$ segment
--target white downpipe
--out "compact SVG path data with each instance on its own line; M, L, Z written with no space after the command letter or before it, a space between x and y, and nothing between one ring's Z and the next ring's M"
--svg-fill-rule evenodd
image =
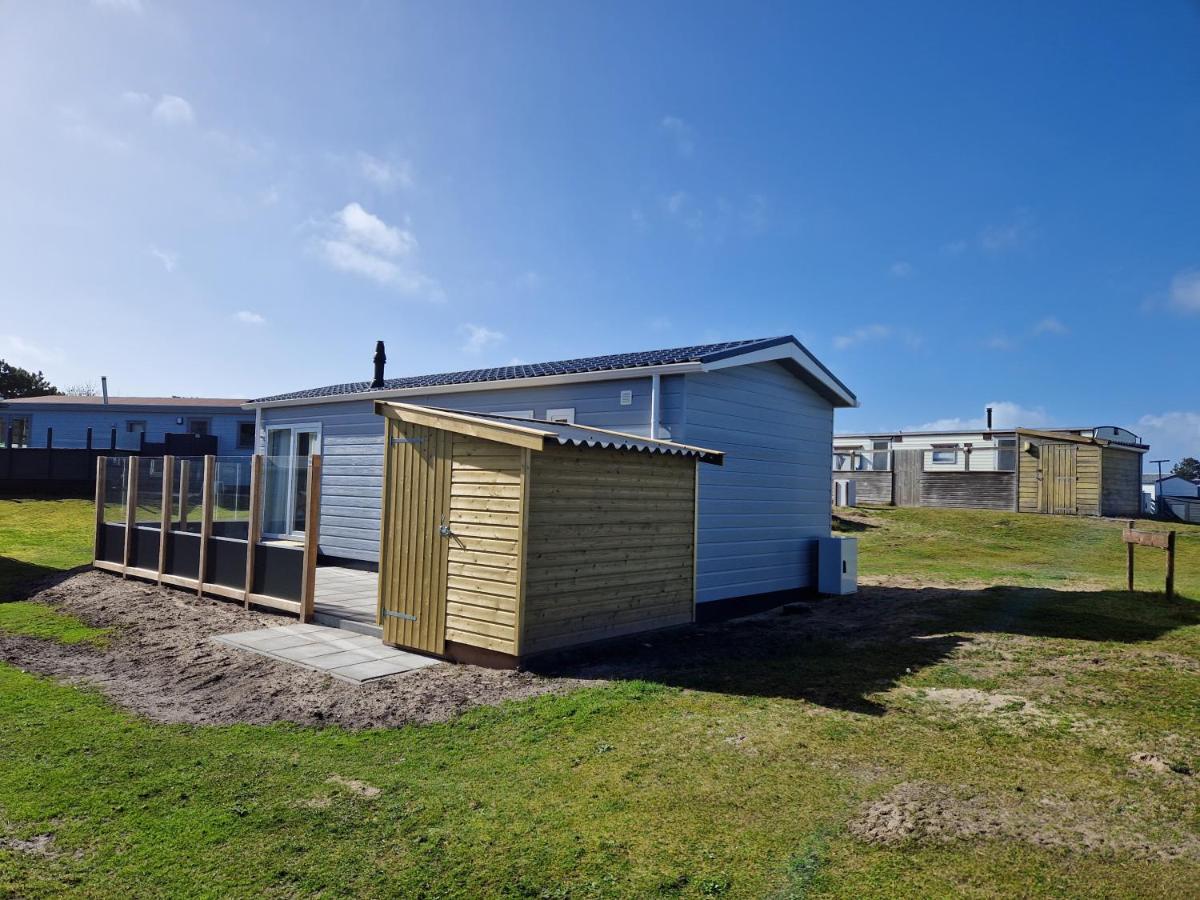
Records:
M265 435L263 435L263 423L262 408L258 407L255 411L255 434L254 439L253 454L258 455L265 455Z
M651 376L650 414L649 431L649 437L652 439L658 439L658 423L660 415L660 375L656 373Z

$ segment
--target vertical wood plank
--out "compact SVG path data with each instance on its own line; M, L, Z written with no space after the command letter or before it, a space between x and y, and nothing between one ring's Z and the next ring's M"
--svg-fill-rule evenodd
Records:
M137 484L139 464L139 458L135 456L126 457L127 492L126 497L126 508L125 535L123 559L123 569L128 569L130 562L134 530L136 526L137 494ZM124 578L126 573L122 572Z
M246 567L244 585L245 596L244 605L247 609L250 605L249 595L254 592L254 580L256 549L262 533L262 501L263 497L262 484L263 458L260 454L253 454L251 460L250 485L246 555Z
M303 555L302 594L300 620L305 623L311 621L315 603L315 589L319 534L320 499L322 458L319 454L309 457L309 468L307 476L307 485L305 531Z
M107 458L101 455L96 461L95 512L93 554L93 561L99 558L100 538L103 529L104 521L105 482Z
M692 611L691 620L694 624L696 619L697 589L698 530L700 501L700 469L701 463L698 459L694 459L694 477L692 547Z
M1134 546L1131 542L1126 544L1127 554L1127 590L1131 593L1134 589ZM1127 527L1132 530L1134 527L1134 521L1130 520L1127 523Z
M160 533L158 562L157 569L157 583L162 585L162 577L165 572L168 547L168 541L172 516L172 497L173 477L175 457L166 454L163 458L163 465L161 497Z
M212 528L213 512L213 476L215 465L215 457L207 454L204 458L202 497L202 514L200 538L199 565L197 580L197 595L202 597L207 573L208 551Z
M1166 572L1165 591L1167 600L1173 599L1174 593L1174 582L1176 543L1176 531L1171 531L1168 535L1168 542L1166 552L1167 556L1166 563Z
M514 655L520 657L523 637L527 563L531 481L532 477L532 451L528 448L521 448L520 525L517 541L517 594L515 618L513 633ZM451 468L451 479L454 470Z

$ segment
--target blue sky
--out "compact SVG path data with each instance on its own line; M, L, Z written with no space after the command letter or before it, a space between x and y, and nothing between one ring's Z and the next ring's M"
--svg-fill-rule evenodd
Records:
M108 378L117 393L249 396L368 377L374 340L387 340L391 376L793 332L862 397L862 408L838 413L839 431L976 419L989 401L1025 425L1119 423L1147 436L1156 456L1200 455L1200 404L1195 367L1200 305L1200 8L1187 2L946 4L444 3L175 3L164 0L85 0L0 6L0 197L0 357L43 370L61 385Z

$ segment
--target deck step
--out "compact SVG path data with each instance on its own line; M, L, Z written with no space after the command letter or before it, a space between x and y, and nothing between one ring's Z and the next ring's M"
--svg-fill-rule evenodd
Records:
M317 624L365 635L382 638L382 628L373 622L366 622L350 618L344 618L335 612L323 611L319 609L314 610L312 621Z

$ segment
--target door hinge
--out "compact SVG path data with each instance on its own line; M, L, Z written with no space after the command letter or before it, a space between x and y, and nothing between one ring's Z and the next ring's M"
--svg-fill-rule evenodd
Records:
M417 616L397 611L385 610L384 615L385 617L398 618L406 621L417 622Z

